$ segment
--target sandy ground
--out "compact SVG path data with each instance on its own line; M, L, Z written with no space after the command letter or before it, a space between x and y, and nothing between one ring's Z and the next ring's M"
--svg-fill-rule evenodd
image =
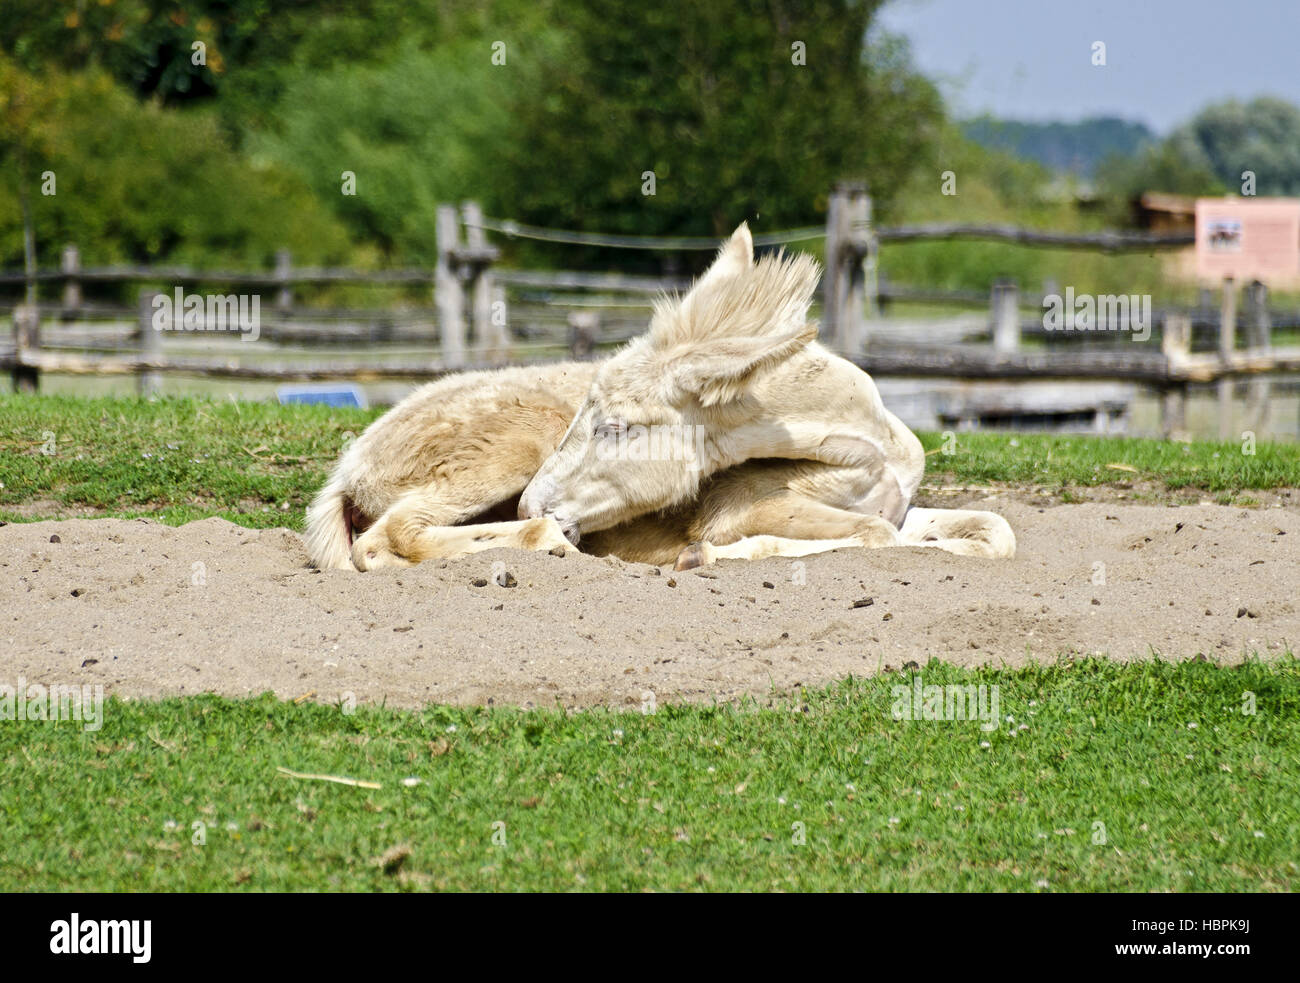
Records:
M1151 506L1107 502L1047 507L1001 499L982 503L1006 515L1019 537L1019 555L1012 561L977 560L926 549L835 552L798 561L778 558L681 574L607 559L500 551L403 570L365 574L310 570L299 536L286 530L252 531L213 518L176 529L146 520L78 519L0 527L0 683L95 684L121 696L275 691L280 697L411 706L429 702L634 706L653 693L656 701L729 699L942 658L961 665L1018 664L1068 653L1103 652L1117 659L1204 654L1220 662L1300 646L1300 510L1279 507ZM498 586L493 572L509 571L515 586Z

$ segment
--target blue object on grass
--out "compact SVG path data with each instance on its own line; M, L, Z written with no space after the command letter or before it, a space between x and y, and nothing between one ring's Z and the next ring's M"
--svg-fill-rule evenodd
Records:
M360 387L353 384L321 384L317 385L285 385L277 388L277 396L280 404L299 403L321 404L336 407L344 407L367 408L368 403L364 394Z

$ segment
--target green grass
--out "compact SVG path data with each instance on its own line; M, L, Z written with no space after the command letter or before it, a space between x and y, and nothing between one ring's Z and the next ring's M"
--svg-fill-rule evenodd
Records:
M1019 670L963 671L934 662L923 670L924 682L997 685L1003 722L991 735L972 722L895 721L891 685L910 683L910 675L886 674L788 698L716 707L661 707L653 714L433 707L417 712L205 697L106 704L102 731L84 733L76 723L0 723L0 890L766 889L1235 891L1300 887L1294 843L1300 840L1300 664L1292 657L1236 667L1155 661L1125 666L1092 660ZM186 399L138 400L0 396L0 519L30 519L81 512L183 522L216 514L248 526L301 526L303 510L344 443L381 412ZM1300 447L1261 445L1252 457L1236 445L1030 435L924 434L931 483L1012 483L1060 489L1140 482L1161 489L1230 493L1300 485ZM378 781L378 790L286 777L276 768ZM205 845L191 843L195 822L205 823ZM1247 692L1255 694L1257 714L1241 713ZM493 843L493 823L504 823L504 846Z
M322 407L180 398L145 401L132 398L100 398L4 396L0 404L0 519L40 518L78 509L122 517L149 516L174 525L215 515L249 527L285 526L300 529L304 511L350 433L357 436L382 410L342 410Z
M987 734L973 721L896 721L892 685L911 685L911 674L885 674L755 706L660 707L653 714L432 707L420 712L289 704L268 696L244 701L207 697L106 704L102 730L85 734L77 723L11 722L0 727L0 819L6 832L0 875L1 890L639 890L826 889L929 890L1284 891L1300 887L1295 845L1300 839L1300 662L1292 657L1228 668L1209 663L1152 661L1126 666L1093 659L1018 670L963 671L934 662L920 671L925 683L998 686L1000 726ZM379 782L375 790L286 777L276 767ZM395 847L410 853L385 871L377 860ZM193 845L195 822L206 824L206 843Z
M132 398L99 398L2 396L0 410L0 520L17 521L85 512L123 517L149 516L174 525L214 515L251 527L284 526L300 530L306 506L350 434L358 434L382 412L184 398L143 401ZM1158 441L1040 435L959 434L948 444L954 453L944 453L945 440L941 434L921 434L927 448L938 451L929 457L927 483L1031 482L1052 487L1147 481L1167 490L1195 488L1215 492L1300 486L1300 445L1260 445L1251 457L1236 443L1171 444ZM1129 464L1137 473L1107 469L1111 463Z
M945 478L955 482L994 482L1031 483L1044 486L1096 486L1137 481L1155 482L1165 490L1196 488L1211 492L1300 487L1300 444L1258 444L1251 455L1243 442L1199 442L1188 444L1148 439L1030 434L959 433L947 438L939 434L921 434L923 444L932 454L927 458L927 484Z

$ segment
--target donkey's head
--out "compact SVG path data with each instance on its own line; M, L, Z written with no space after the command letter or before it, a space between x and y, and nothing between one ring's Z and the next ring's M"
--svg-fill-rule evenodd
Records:
M817 262L806 256L764 258L755 264L750 230L743 223L722 247L715 262L682 299L665 298L656 303L649 330L600 366L589 392L561 443L524 490L518 510L522 518L554 516L574 543L581 532L595 532L694 497L704 476L735 461L728 434L761 412L749 396L758 378L803 350L816 337L816 325L805 320L819 273Z

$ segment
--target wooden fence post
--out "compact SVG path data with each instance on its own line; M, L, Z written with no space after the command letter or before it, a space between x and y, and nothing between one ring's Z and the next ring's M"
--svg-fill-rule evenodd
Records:
M1162 432L1165 439L1185 441L1189 438L1186 426L1187 383L1179 381L1171 381L1165 385L1162 392L1161 415ZM1171 370L1178 368L1190 351L1191 331L1191 317L1181 313L1171 313L1166 316L1161 339L1161 348Z
M1268 306L1268 288L1262 282L1254 281L1246 289L1247 317L1245 325L1246 346L1251 355L1268 355L1271 351L1271 322ZM1256 374L1251 376L1247 385L1245 416L1247 423L1259 439L1263 439L1269 423L1271 388L1270 378L1265 374Z
M20 359L26 353L37 353L40 347L40 314L38 305L30 304L15 305L12 316L12 325L16 358ZM14 392L35 394L39 389L39 369L30 365L15 364L11 373Z
M871 253L871 204L864 184L852 182L836 184L828 203L823 314L827 333L835 350L848 354L860 353L865 341L865 317L867 298L865 262Z
M290 249L279 249L276 253L275 275L280 284L278 292L276 305L278 312L282 315L286 315L291 311L293 304L293 289L290 281L292 265Z
M1020 348L1021 332L1019 312L1019 294L1017 281L1008 279L999 279L993 283L990 293L990 307L993 347L996 352L1015 352Z
M435 273L435 300L439 314L439 326L443 365L450 368L458 368L464 365L465 357L466 328L464 318L464 296L455 254L459 243L459 224L455 207L451 205L438 205L436 216L437 263Z
M841 257L844 236L842 216L845 206L845 196L837 186L830 194L827 210L823 283L823 323L822 330L823 340L835 347L839 346L841 336L839 312L841 304Z
M878 242L872 233L868 232L868 250L862 264L864 280L864 298L865 320L869 322L883 318L883 306L881 300L881 277L879 269L879 253ZM864 330L863 339L863 348L864 352L870 333ZM868 208L870 208L870 199L868 199Z
M158 291L142 289L139 294L138 338L140 358L152 361L162 360L162 331L154 328L153 324L154 308L154 298L158 296ZM138 392L141 397L150 397L156 395L161 386L161 373L155 369L141 368L137 377ZM173 321L166 327L174 329L181 312L172 311Z
M484 266L478 263L471 263L469 270L468 290L471 314L469 327L475 353L481 360L486 354L488 335L487 327L490 321L491 285ZM482 215L481 208L476 202L466 201L461 207L461 220L465 227L466 244L471 251L481 250L486 244L485 233L481 227Z
M1236 315L1237 305L1236 285L1233 277L1226 277L1223 282L1218 342L1219 355L1225 366L1232 358L1235 348ZM1231 440L1233 432L1233 396L1235 380L1232 376L1223 376L1216 382L1217 394L1218 434L1220 440Z
M847 265L845 303L840 312L845 352L858 355L865 347L866 335L866 264L870 251L870 234L871 204L864 184L847 185L848 200L846 209L847 235L845 261Z
M508 357L508 334L503 316L499 324L494 323L493 314L495 283L489 260L485 258L473 262L470 288L474 350L478 360L499 365ZM468 201L463 204L461 214L466 230L466 241L471 252L486 255L488 245L482 224L483 216L481 207L477 202Z
M80 281L75 277L80 269L79 248L74 244L66 244L62 252L61 259L61 271L68 276L64 282L61 317L64 320L70 320L79 316L82 303L82 295Z
M849 317L848 350L855 355L865 350L867 335L868 298L867 287L868 264L875 264L871 228L872 206L865 184L854 187L850 197L849 210L850 241L853 252L850 268L848 306Z
M571 311L568 316L569 345L571 357L579 360L588 358L592 355L599 330L599 314L594 311Z
M494 364L504 364L510 360L510 342L508 304L504 285L497 283L493 280L491 288L491 334L493 345L489 351L489 360Z

